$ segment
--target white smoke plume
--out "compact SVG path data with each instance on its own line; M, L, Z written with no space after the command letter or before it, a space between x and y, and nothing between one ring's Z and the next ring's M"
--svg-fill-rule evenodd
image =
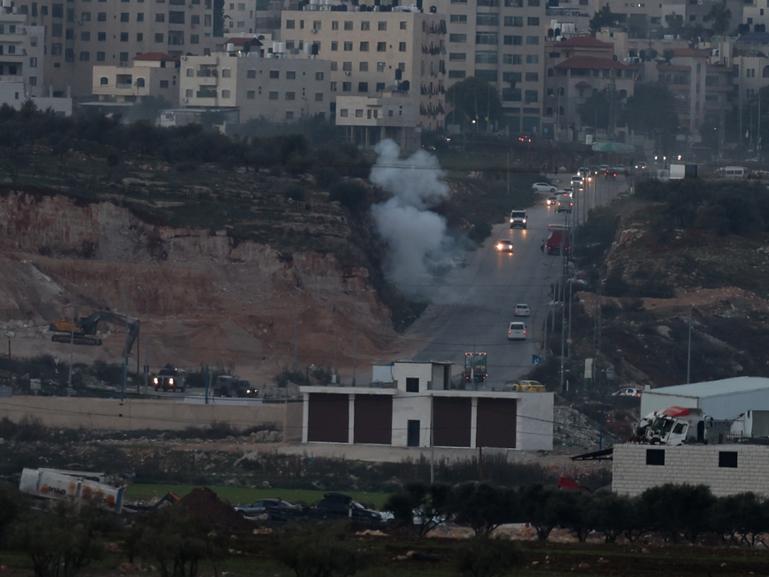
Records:
M370 174L370 181L392 194L391 198L385 202L374 205L371 210L378 231L390 249L387 262L387 276L406 294L413 296L425 296L431 292L429 285L434 282L436 268L445 265L450 259L453 243L447 232L445 218L430 210L449 196L449 186L443 181L444 174L439 165L437 158L423 150L418 151L407 158L401 160L399 146L393 140L384 140L375 147L378 159Z

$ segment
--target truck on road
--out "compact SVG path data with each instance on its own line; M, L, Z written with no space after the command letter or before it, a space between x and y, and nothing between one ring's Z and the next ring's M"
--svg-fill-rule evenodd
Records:
M124 487L115 487L106 483L103 474L78 471L72 471L42 468L38 469L23 468L19 485L20 492L41 498L57 500L68 500L76 502L90 502L101 508L117 513L122 512Z
M542 248L543 252L549 255L561 255L562 253L568 255L570 251L570 237L568 227L554 227L551 225L548 235L543 243Z

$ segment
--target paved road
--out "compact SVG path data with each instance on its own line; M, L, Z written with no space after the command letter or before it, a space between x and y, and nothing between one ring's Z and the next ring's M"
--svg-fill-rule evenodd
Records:
M520 377L532 368L532 355L541 353L544 324L548 303L551 299L550 287L560 276L562 261L560 257L544 255L540 248L550 224L563 224L571 218L564 213L558 214L544 205L545 194L539 203L528 210L528 230L509 229L507 223L494 226L492 235L480 249L469 254L467 266L451 272L443 283L435 288L435 300L405 336L413 340L417 353L414 360L447 360L455 363L455 372L460 371L466 351L483 351L488 354L489 376L488 385L500 384ZM573 218L581 221L586 208L605 203L627 187L624 179L601 179L589 185L582 198L578 198ZM507 325L512 319L515 303L528 303L533 314L527 321L530 336L526 342L507 341ZM513 239L515 254L498 253L494 247L499 238ZM570 177L561 177L561 186ZM580 199L584 204L580 210Z

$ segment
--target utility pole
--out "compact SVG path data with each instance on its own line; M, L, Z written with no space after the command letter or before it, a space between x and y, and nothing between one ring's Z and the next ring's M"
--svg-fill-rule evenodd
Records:
M511 195L511 189L510 168L510 163L511 159L510 158L511 154L509 148L506 154L506 189L508 197Z
M562 269L561 282L561 326L561 340L560 363L560 388L561 392L565 392L565 357L566 335L566 329L565 325L566 321L565 287L567 263L567 259L565 243L562 239L561 246ZM568 212L564 220L565 224L568 224ZM568 238L565 234L563 238Z
M691 307L689 312L688 323L688 335L687 358L687 363L686 384L689 384L691 381L691 363L692 341L692 317L693 307Z
M434 398L431 398L430 407L430 476L430 485L433 485L435 482L435 461L434 438L434 407L433 402Z

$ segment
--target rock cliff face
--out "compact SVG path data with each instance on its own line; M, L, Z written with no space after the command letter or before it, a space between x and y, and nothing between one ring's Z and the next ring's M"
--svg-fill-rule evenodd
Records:
M284 367L314 364L344 368L368 363L367 357L386 351L393 334L387 308L380 304L365 267L343 264L330 252L299 251L285 252L259 242L238 239L228 230L184 229L153 225L137 217L132 210L108 201L88 203L57 195L38 196L19 191L0 196L0 261L4 273L0 278L0 312L4 330L13 332L12 343L15 353L25 355L49 353L59 356L69 355L68 346L52 343L46 330L48 321L106 307L141 319L140 363L156 367L169 362L192 369L202 363L232 367L239 373L265 383ZM75 347L75 359L85 361L97 359L117 361L122 343L121 329L113 328L103 347ZM313 234L310 227L295 234Z

